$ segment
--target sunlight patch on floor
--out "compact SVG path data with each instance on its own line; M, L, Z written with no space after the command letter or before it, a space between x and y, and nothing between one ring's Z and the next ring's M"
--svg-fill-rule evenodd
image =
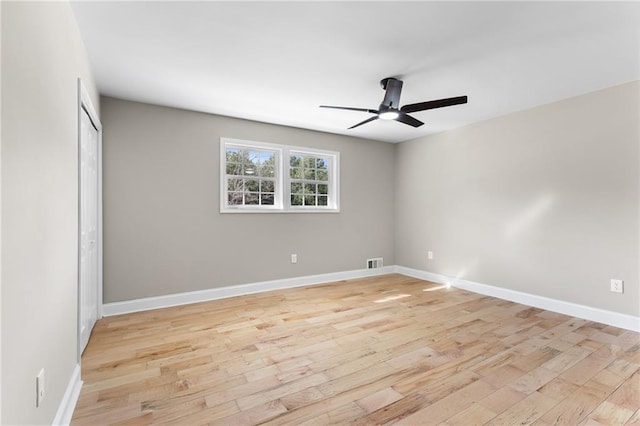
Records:
M440 290L446 289L450 288L450 285L441 285L439 286L431 287L423 289L424 292L428 292Z
M408 294L400 294L398 295L390 296L374 301L374 303L382 303L386 302L400 299L408 297L410 297L410 295Z

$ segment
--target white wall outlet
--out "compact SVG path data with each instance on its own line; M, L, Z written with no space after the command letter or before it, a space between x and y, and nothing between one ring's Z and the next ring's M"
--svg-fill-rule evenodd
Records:
M429 260L433 260L433 251L428 251L427 254L427 256Z
M291 254L291 263L293 264L297 263L297 254Z
M611 279L610 282L610 291L612 292L619 293L623 293L623 284L624 284L623 280L617 279Z
M45 371L43 367L38 374L36 378L36 407L40 407L44 398L45 394Z

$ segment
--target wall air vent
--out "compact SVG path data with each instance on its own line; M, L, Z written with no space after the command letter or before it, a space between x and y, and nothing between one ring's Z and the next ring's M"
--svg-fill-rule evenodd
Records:
M383 258L373 258L367 260L367 269L371 269L382 268L383 266Z

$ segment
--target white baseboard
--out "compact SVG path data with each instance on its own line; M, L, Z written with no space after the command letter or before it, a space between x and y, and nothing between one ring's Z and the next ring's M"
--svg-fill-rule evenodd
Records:
M395 272L395 266L388 266L380 268L356 270L299 277L238 285L161 296L136 299L127 301L107 303L102 305L102 316L109 316L188 304L276 290L327 283L337 281L383 275Z
M66 426L70 424L73 414L81 389L83 383L80 376L81 370L80 365L76 364L54 419L51 425L58 426Z
M451 277L396 265L395 272L405 275L438 283L443 284L477 293L511 301L538 308L609 325L633 331L640 332L640 317L615 312L545 297L498 287Z
M477 293L572 316L614 326L625 329L640 332L640 317L615 312L503 288L401 266L388 266L381 268L356 270L268 281L160 296L103 304L102 309L103 316L109 316L182 305L226 298L275 290L320 284L344 280L396 273L447 285Z

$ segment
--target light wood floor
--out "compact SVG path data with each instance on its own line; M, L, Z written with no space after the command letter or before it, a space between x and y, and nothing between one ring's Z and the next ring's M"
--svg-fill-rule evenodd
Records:
M82 359L83 388L71 424L137 424L160 423L192 425L212 423L221 425L282 424L302 425L351 424L465 425L640 424L640 334L435 284L399 275L377 277L247 296L102 319L98 322Z

